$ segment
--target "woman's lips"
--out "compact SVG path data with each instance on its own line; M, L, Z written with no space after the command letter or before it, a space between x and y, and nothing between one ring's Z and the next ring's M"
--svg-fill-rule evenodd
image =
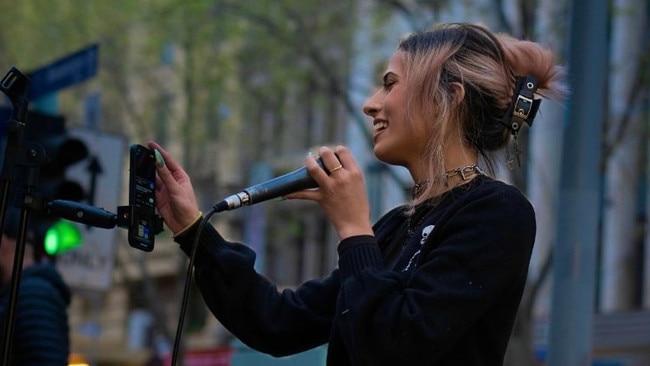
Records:
M374 137L374 141L376 142L377 137L384 131L385 131L388 126L388 123L385 121L376 121L373 123Z

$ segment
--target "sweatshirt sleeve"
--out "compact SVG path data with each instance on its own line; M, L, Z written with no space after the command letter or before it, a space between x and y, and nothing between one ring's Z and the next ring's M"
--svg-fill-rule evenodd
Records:
M255 252L245 245L226 241L212 225L208 224L202 232L199 239L194 262L196 283L209 309L223 325L239 339L253 349L276 356L283 356L303 351L325 343L329 336L339 283L337 270L325 279L308 281L296 288L279 290L276 286L254 270ZM197 225L176 239L187 256L191 255L193 238L197 233Z
M445 357L451 349L458 346L461 338L483 333L486 338L472 344L507 341L526 276L535 233L535 222L533 208L517 190L499 188L486 192L477 190L467 199L448 209L439 220L423 246L415 267L407 271L388 270L383 268L378 253L379 249L373 237L357 237L341 242L339 248L339 262L341 281L341 290L336 309L336 325L347 348L358 364L388 365L393 364L422 364L422 359L431 364ZM495 334L496 340L489 339L489 334Z

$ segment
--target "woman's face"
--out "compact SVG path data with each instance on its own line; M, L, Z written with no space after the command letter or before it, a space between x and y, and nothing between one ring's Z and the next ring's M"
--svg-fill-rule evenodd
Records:
M383 85L366 102L363 107L364 113L373 118L372 122L373 126L374 154L380 160L389 164L405 166L410 169L415 168L424 151L428 134L423 122L409 121L406 113L408 85L406 81L404 55L401 51L397 51L392 56L383 77Z

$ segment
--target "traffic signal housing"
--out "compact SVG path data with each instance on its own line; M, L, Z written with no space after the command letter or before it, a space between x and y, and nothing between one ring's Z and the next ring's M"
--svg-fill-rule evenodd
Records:
M45 155L45 160L40 164L35 193L44 206L47 202L57 199L73 201L82 201L86 200L86 194L82 186L77 182L70 179L66 176L66 170L71 166L84 159L88 156L88 148L83 141L69 135L65 125L64 117L29 111L23 138L26 146L40 146ZM81 233L75 224L66 220L51 216L45 212L45 206L41 209L33 210L28 227L33 231L36 251L51 256L57 255L81 245L83 239Z

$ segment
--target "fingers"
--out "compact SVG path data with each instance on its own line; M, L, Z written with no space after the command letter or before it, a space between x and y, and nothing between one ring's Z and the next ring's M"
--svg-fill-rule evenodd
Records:
M185 227L196 218L199 211L198 207L189 176L177 162L157 143L152 141L148 143L148 147L154 150L156 155L157 165L156 193L157 207L161 215L172 232L175 232Z
M345 170L356 169L356 164L349 150L343 146L338 146L333 150L327 147L321 147L319 150L319 154L323 162L324 167L330 177L334 177L336 174Z
M330 174L335 173L339 170L344 168L336 155L334 151L329 148L325 147L321 147L319 150L319 154L323 162L324 167Z
M310 175L318 184L321 188L326 187L329 177L340 172L344 167L335 154L334 151L326 147L321 147L319 150L320 159L322 162L322 168L318 163L315 157L309 156L306 160L305 165Z
M342 146L337 146L335 150L335 154L342 165L342 166L347 168L348 169L356 169L357 165L350 151L346 147Z
M351 175L356 175L358 171L358 166L351 153L346 147L338 145L334 150L323 146L319 151L324 164L329 174L328 174L331 179L339 179L347 177Z
M292 199L306 199L318 202L326 216L335 228L341 239L354 235L364 234L373 235L372 227L369 221L370 211L362 173L349 150L341 145L333 149L325 147L319 148L319 154L325 169L320 168L313 157L307 158L306 165L311 176L318 183L318 188L293 193L286 197Z
M184 195L192 193L193 189L191 185L190 178L180 165L173 159L171 155L164 150L160 145L154 142L149 142L148 147L154 150L156 156L157 172L157 187L164 188L170 195L179 194Z
M156 163L158 168L164 167L165 166L173 162L173 160L171 157L160 145L153 141L151 141L147 144L150 149L154 151L156 155Z
M358 167L349 150L342 146L338 146L334 149L323 147L319 148L319 154L322 161L322 168L317 162L316 157L310 156L306 159L305 164L310 175L317 183L320 188L313 190L304 190L286 195L285 198L290 199L303 199L319 201L324 197L322 193L333 190L336 184L340 184L351 176L356 174Z
M173 159L171 155L158 144L156 142L150 141L147 146L153 150L156 156L157 172L163 184L167 186L172 185L177 183L176 175L185 173L181 166Z

